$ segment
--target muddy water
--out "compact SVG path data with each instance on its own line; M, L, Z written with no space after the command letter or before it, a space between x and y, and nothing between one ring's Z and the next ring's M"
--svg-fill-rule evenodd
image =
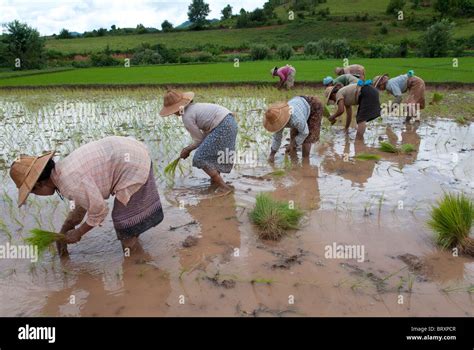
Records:
M164 222L140 236L143 253L124 259L110 219L70 247L70 259L61 261L49 251L39 263L16 259L0 259L0 315L106 316L164 315L301 316L473 316L474 260L438 250L426 225L430 207L444 191L463 191L472 196L474 187L474 125L461 126L449 119L425 119L418 125L405 126L399 119L389 117L371 124L364 143L354 142L354 130L347 137L340 128L324 126L320 144L313 148L309 165L294 158L291 167L284 165L283 153L278 156L274 168L265 162L270 139L260 126L264 97L222 97L220 102L239 110L239 151L253 154L252 162L242 162L226 178L235 188L235 193L224 197L214 197L203 172L189 168L190 160L183 162L183 173L172 184L161 175L163 167L176 156L189 139L177 120L156 120L159 101L134 97L93 97L103 109L93 118L73 110L37 114L39 108L53 108L61 96L22 96L19 108L7 104L9 96L2 98L1 128L8 131L2 141L3 172L0 179L3 186L0 217L12 236L12 243L19 243L30 227L58 230L68 205L55 197L47 199L32 196L26 207L19 210L14 207L16 193L5 169L18 152L33 152L54 147L63 155L85 141L110 134L130 135L143 140L151 150L165 213ZM300 229L279 242L260 241L248 215L256 194L263 191L271 192L275 198L292 202L306 212ZM334 244L363 246L363 259L327 257L325 248ZM376 148L383 139L397 144L412 143L418 151L405 155L383 153ZM353 157L361 152L381 155L379 162L357 160ZM196 237L195 245L182 246L188 236ZM286 169L283 176L268 175L276 169ZM2 232L0 244L8 242L8 233Z

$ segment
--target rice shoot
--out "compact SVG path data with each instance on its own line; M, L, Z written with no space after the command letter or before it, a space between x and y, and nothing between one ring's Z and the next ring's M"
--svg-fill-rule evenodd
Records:
M331 114L329 109L327 105L324 105L323 114L323 116L329 118Z
M30 230L30 237L25 238L25 242L30 245L37 246L38 250L38 254L41 256L50 245L57 241L65 239L65 235L63 234L47 231L42 230L37 228Z
M254 208L249 215L251 220L259 229L259 237L262 239L279 240L285 235L287 230L292 229L297 229L299 226L299 221L303 215L303 211L297 208L290 207L289 203L272 199L268 194L261 193L256 196L256 203Z

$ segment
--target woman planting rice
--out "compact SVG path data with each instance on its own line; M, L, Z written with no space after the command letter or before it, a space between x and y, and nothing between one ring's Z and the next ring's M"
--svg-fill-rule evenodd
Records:
M290 152L301 149L303 158L309 158L311 145L319 140L321 123L323 114L323 105L317 97L311 96L297 96L286 102L279 102L271 105L266 112L263 123L266 130L274 133L269 160L270 162L274 162L276 152L279 150L282 141L284 128L290 128L290 144L286 150Z
M334 72L338 75L349 74L351 74L355 76L360 79L364 80L365 78L365 70L364 66L357 64L352 64L354 65L349 65L346 67L337 67Z
M355 76L351 74L343 74L334 79L330 76L327 76L327 77L323 79L323 85L326 86L333 86L339 83L343 85L344 86L346 86L350 84L355 84L357 83L359 79Z
M211 179L211 184L216 185L218 192L227 193L233 189L223 181L220 173L230 173L233 167L233 162L235 150L235 144L238 128L237 124L231 112L226 108L219 105L207 103L193 103L194 92L183 92L172 90L166 93L164 97L164 106L160 112L160 116L181 115L185 127L188 131L193 139L193 143L182 150L180 156L181 158L186 159L193 150L197 149L193 159L193 166L202 169L208 174Z
M103 222L109 211L106 200L111 195L115 196L112 218L117 235L124 248L136 249L138 235L159 224L163 219L163 212L152 169L150 156L145 145L131 138L112 136L83 145L58 162L53 162L54 151L38 157L22 156L11 165L10 175L19 190L19 207L25 202L30 192L42 196L52 195L56 192L70 200L70 212L60 231L65 234L65 242L57 242L58 250L61 255L67 254L66 244L79 242L82 236ZM81 223L87 213L87 219Z
M402 94L408 90L406 122L409 122L412 117L415 117L419 121L419 111L425 108L425 83L421 78L414 76L414 72L411 70L406 73L390 79L388 74L385 74L374 77L373 83L376 88L382 91L386 90L395 97L395 104L399 105L402 101Z
M336 122L336 118L340 116L346 111L346 120L345 131L348 132L352 118L352 105L358 105L358 109L356 117L357 127L356 139L362 140L365 132L366 122L370 121L380 116L380 111L381 111L378 91L370 85L370 80L366 82L360 81L356 84L352 84L344 87L340 84L327 88L325 94L326 95L328 104L335 103L337 106L337 110L333 115L329 117L329 121L333 124Z
M275 67L271 69L271 73L272 77L274 77L278 76L280 80L278 85L278 89L285 87L288 89L292 88L294 85L296 70L293 66L289 65L285 65L284 67L279 68L275 66Z

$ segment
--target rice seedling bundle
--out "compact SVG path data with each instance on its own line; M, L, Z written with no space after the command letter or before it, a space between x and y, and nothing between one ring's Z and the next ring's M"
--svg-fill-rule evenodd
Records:
M377 161L381 159L381 156L375 154L365 153L360 153L355 156L355 159L362 160L373 160Z
M404 153L410 153L416 150L415 146L411 144L403 144L402 146L401 144L400 150Z
M392 144L391 143L386 141L382 141L380 144L380 148L379 149L384 152L393 153L397 153L398 151L397 147Z
M168 177L170 178L174 178L176 171L176 169L180 160L180 158L177 158L166 166L164 170L164 174Z
M63 234L47 231L35 228L35 229L30 230L30 237L25 238L25 242L30 245L37 246L38 250L38 254L41 256L50 245L57 241L64 240L66 236Z
M432 99L432 103L430 104L436 104L440 102L443 98L443 95L437 92L434 92Z
M329 118L331 114L329 109L327 105L324 105L323 114L323 116L328 118L328 116Z
M256 196L256 203L254 208L249 214L252 222L258 226L259 230L259 237L262 239L279 240L285 235L287 230L292 229L298 229L300 219L304 215L302 210L295 208L290 208L288 203L272 199L268 194L261 193Z
M428 226L435 232L436 243L446 249L458 248L460 252L474 256L474 239L469 236L474 220L474 203L470 198L463 194L456 195L447 193L442 199L437 202L437 206L433 206L430 214L431 218L428 222Z

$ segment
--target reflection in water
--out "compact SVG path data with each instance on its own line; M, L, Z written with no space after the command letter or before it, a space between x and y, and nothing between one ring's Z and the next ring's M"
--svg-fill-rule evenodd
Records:
M240 239L239 222L236 211L236 206L234 194L224 196L204 198L196 205L190 205L186 207L189 214L197 221L200 226L200 236L196 246L180 249L179 253L182 270L189 272L196 269L205 269L209 263L216 258L220 258L220 262L224 262L228 261L235 248L240 248Z
M74 276L74 282L61 290L50 293L41 314L49 316L130 316L163 315L167 309L166 301L171 292L170 280L167 272L165 272L145 262L150 259L145 252L124 259L121 268L112 273L104 272L100 274L94 274L89 271L79 270L78 274ZM70 262L63 262L68 269L76 269Z
M374 174L376 162L371 160L360 160L352 157L362 153L374 154L380 156L382 160L391 162L397 164L399 169L402 169L405 164L412 164L416 161L421 139L417 132L418 125L407 125L405 129L401 132L401 143L398 142L398 136L395 134L390 126L386 128L386 134L390 143L398 146L409 143L415 146L415 151L408 154L401 154L382 152L376 147L367 146L361 139L353 141L354 153L351 153L351 139L346 134L343 150L341 154L337 153L334 142L329 142L329 150L321 163L324 171L340 176L345 179L351 181L352 186L359 186L363 187Z

